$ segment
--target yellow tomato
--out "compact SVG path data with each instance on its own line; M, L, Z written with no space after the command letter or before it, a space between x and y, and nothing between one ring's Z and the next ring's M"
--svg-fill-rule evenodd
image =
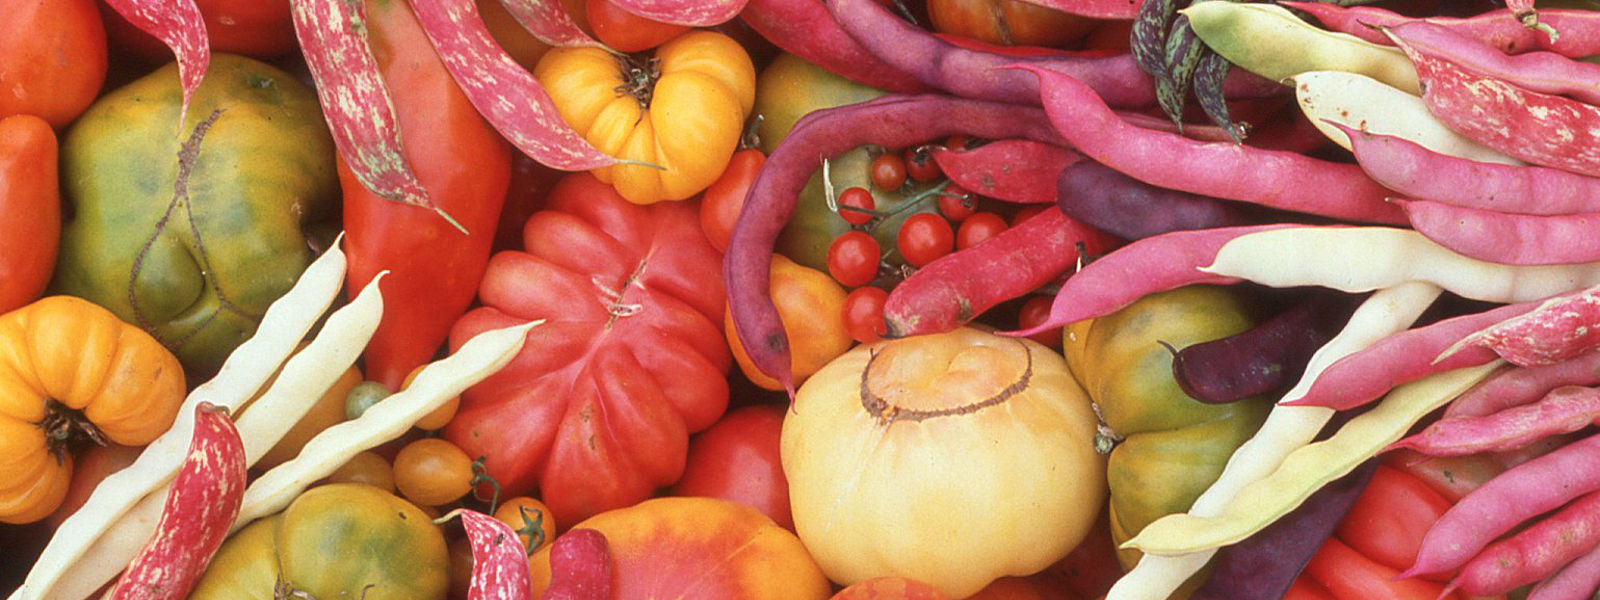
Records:
M596 47L551 49L540 61L533 73L552 98L563 119L599 150L618 159L639 162L594 170L596 177L614 186L621 196L636 204L686 199L706 188L723 172L735 151L754 103L755 79L754 64L738 42L717 32L692 30L660 46L651 59L616 55Z
M850 348L852 340L841 318L846 292L831 276L821 271L800 265L780 255L774 255L771 267L771 295L791 344L791 367L796 383L801 382ZM745 375L756 385L769 390L783 390L783 385L755 368L737 335L730 310L725 309L724 328L734 356Z
M1062 558L1086 536L1106 500L1105 461L1093 448L1097 422L1087 398L1059 354L1034 342L965 328L942 334L919 336L859 346L815 373L798 392L795 409L784 421L780 454L789 485L796 531L829 578L844 584L890 575L919 579L953 598L969 597L998 577L1036 573Z

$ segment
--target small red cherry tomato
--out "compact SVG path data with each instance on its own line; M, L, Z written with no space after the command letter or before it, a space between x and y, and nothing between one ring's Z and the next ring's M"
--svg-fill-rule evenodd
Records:
M849 231L836 238L829 247L827 258L827 270L839 283L847 287L857 287L866 285L876 278L880 257L880 248L878 243L871 235L861 231Z
M925 146L920 146L905 150L904 163L909 178L917 182L928 182L936 180L942 176L942 171L938 165L933 159L931 151Z
M954 245L954 231L949 222L939 214L931 213L918 213L906 219L898 232L897 246L905 261L914 267L921 267L951 252Z
M904 184L908 176L904 159L897 153L886 152L879 155L872 160L870 167L870 177L873 186L880 190L891 191L900 189Z
M854 289L847 295L843 305L842 316L846 329L854 340L864 343L878 341L887 330L883 314L888 292L880 288L869 286Z
M872 219L873 215L870 211L875 210L875 199L867 189L860 187L852 187L843 191L837 201L839 207L838 214L847 222L853 225L863 225Z
M1020 308L1018 316L1018 329L1029 329L1037 326L1047 320L1053 301L1051 297L1035 295L1029 298ZM1029 335L1028 338L1043 345L1060 350L1063 344L1063 331L1060 326Z
M947 219L954 223L960 223L975 213L977 198L974 194L952 183L946 186L938 196L939 212Z

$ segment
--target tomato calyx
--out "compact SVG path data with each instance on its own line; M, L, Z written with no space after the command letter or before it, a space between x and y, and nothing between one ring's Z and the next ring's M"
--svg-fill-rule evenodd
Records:
M625 301L628 290L633 287L644 288L641 282L649 259L644 259L639 262L635 269L622 283L619 289L613 289L602 282L598 276L592 277L591 282L599 290L606 300L604 307L609 316L604 328L609 331L618 319L636 315L643 310L644 305L636 302L630 303Z
M639 104L642 111L649 108L655 85L661 76L660 59L656 57L633 54L616 54L623 83L614 88L617 93L632 96Z
M1103 456L1109 455L1117 443L1121 442L1126 437L1111 428L1106 422L1099 403L1091 402L1090 405L1096 419L1096 432L1093 439L1093 443L1096 453Z
M88 420L81 410L71 408L54 400L46 400L45 416L33 424L45 431L46 447L59 464L63 464L68 456L76 449L92 442L101 446L107 445L108 441L98 427Z
M897 421L920 421L941 417L968 415L1000 404L1028 390L1033 372L1033 354L1019 339L1017 343L1025 357L1025 362L1022 370L1013 381L990 396L966 404L937 408L912 408L893 403L873 390L871 383L874 366L883 353L881 349L871 349L868 361L861 375L859 393L863 409L877 421L880 426L887 426Z
M489 473L486 466L486 456L479 456L470 465L471 471L473 475L469 482L473 497L481 501L489 502L489 514L493 514L499 507L498 499L501 491L500 483ZM492 490L490 497L486 499L482 496L480 489L483 484L488 484ZM537 533L539 540L543 541L543 532L535 525L533 531ZM530 544L529 549L530 557L533 549L538 545ZM519 529L517 533L530 533ZM523 517L525 522L527 518L524 512Z

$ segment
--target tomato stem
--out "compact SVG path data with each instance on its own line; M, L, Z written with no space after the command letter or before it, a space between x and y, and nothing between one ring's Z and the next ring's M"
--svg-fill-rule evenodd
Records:
M481 501L485 500L478 491L479 485L485 483L489 484L493 490L489 503L489 513L493 514L498 506L498 500L500 493L500 485L496 479L488 473L485 462L487 456L480 456L470 464L473 476L469 483L472 487L474 497Z
M76 447L82 445L87 441L103 446L108 443L102 432L83 415L82 411L68 407L54 400L47 400L45 415L35 425L44 430L48 449L60 465L64 463L67 455Z
M652 97L655 83L661 77L660 58L625 54L617 56L623 82L615 88L616 92L631 95L639 104L641 111L648 110Z

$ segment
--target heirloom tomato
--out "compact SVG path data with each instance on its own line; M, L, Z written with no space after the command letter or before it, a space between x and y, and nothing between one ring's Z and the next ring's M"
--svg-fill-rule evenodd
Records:
M537 487L560 523L572 523L605 510L634 504L682 475L689 434L710 426L726 408L731 357L719 323L725 306L720 255L702 235L696 204L675 202L644 206L631 204L589 173L569 175L553 189L545 209L530 217L524 230L525 250L494 254L478 291L481 305L456 322L449 339L454 349L481 331L541 319L546 323L531 330L525 347L506 367L463 394L460 409L443 434L474 458L484 457L488 472L500 482L502 495L524 494Z
M813 111L860 102L882 96L886 92L844 79L798 57L785 53L778 56L761 74L757 85L756 112L763 117L757 128L762 150L770 153L801 117ZM897 190L888 190L872 185L872 164L875 156L885 151L875 147L861 147L830 159L828 169L835 195L857 186L870 190L875 210L893 215L872 226L870 232L882 248L895 248L899 226L914 213L937 211L937 205L930 197L915 207L904 206L908 199L929 187L925 184L906 185ZM799 196L794 210L776 245L776 250L802 265L820 270L827 269L827 253L833 241L854 226L829 208L820 170L807 183ZM897 253L890 253L886 260L895 267L905 262Z
M89 301L69 296L51 296L0 316L0 457L0 523L27 523L47 517L62 503L72 477L74 449L83 443L108 441L130 446L145 446L171 427L186 393L184 372L174 356L149 335Z
M780 318L791 339L795 340L790 349L793 378L798 383L850 348L852 340L842 318L842 311L846 296L845 290L826 273L800 265L780 255L775 255L771 264L771 296L778 309ZM776 391L784 389L782 384L760 372L753 364L738 337L730 309L724 313L724 329L734 357L744 374L759 387Z
M659 46L652 57L621 56L597 47L558 48L545 53L533 73L548 92L563 119L599 150L616 158L641 164L621 164L594 170L595 177L614 186L623 198L637 204L686 199L704 189L722 174L737 147L754 102L756 80L753 62L737 42L725 35L707 30L692 30Z
M37 300L44 291L53 273L59 242L61 223L58 174L58 147L55 133L47 123L37 116L23 114L0 118L0 232L0 272L0 315Z
M793 530L787 481L783 473L779 454L782 425L787 408L779 405L753 405L730 411L720 420L691 440L685 473L673 488L674 495L715 497L755 507L785 529Z
M214 557L189 598L193 600L269 600L291 598L389 600L443 600L448 590L448 552L443 534L418 507L376 487L357 483L338 483L314 487L301 494L282 513L250 524L228 539Z
M308 265L313 254L303 227L328 213L338 194L334 149L315 94L295 77L259 61L217 52L178 130L181 94L175 63L101 97L69 130L61 146L62 194L75 216L64 224L54 289L97 302L125 320L145 328L175 352L193 374L214 371L235 347L253 334L266 307L286 292ZM184 188L177 188L179 148L197 126L214 117L214 125L200 138Z
M572 529L591 529L605 535L613 561L611 600L649 600L661 598L700 598L726 600L822 600L829 597L831 587L796 535L780 527L754 508L715 498L691 497L669 497L647 500L636 505L605 512L574 525ZM549 547L530 558L533 588L536 598L551 584Z
M4 18L0 18L0 118L18 114L31 114L42 118L55 128L63 128L85 110L99 93L108 68L106 35L93 0L8 0L5 5Z
M1110 525L1116 543L1121 544L1157 518L1184 510L1219 477L1232 452L1259 428L1272 404L1269 398L1251 398L1228 404L1205 404L1186 396L1173 377L1172 354L1163 343L1180 348L1246 331L1252 324L1239 297L1231 289L1211 286L1192 286L1150 295L1109 316L1070 324L1065 331L1064 355L1118 442L1110 454L1106 472L1110 490ZM1138 561L1137 551L1127 550L1119 554L1125 569Z
M586 0L585 5L585 15L597 39L614 50L625 53L639 52L653 48L683 33L689 27L656 21L630 13L610 0Z
M780 455L790 487L791 507L798 534L829 577L845 585L886 574L919 579L955 599L970 596L1001 576L1034 574L1063 558L1086 537L1105 500L1104 460L1094 449L1096 422L1090 403L1059 354L1027 339L1003 337L971 328L857 346L816 373L799 390L792 413L785 418Z

